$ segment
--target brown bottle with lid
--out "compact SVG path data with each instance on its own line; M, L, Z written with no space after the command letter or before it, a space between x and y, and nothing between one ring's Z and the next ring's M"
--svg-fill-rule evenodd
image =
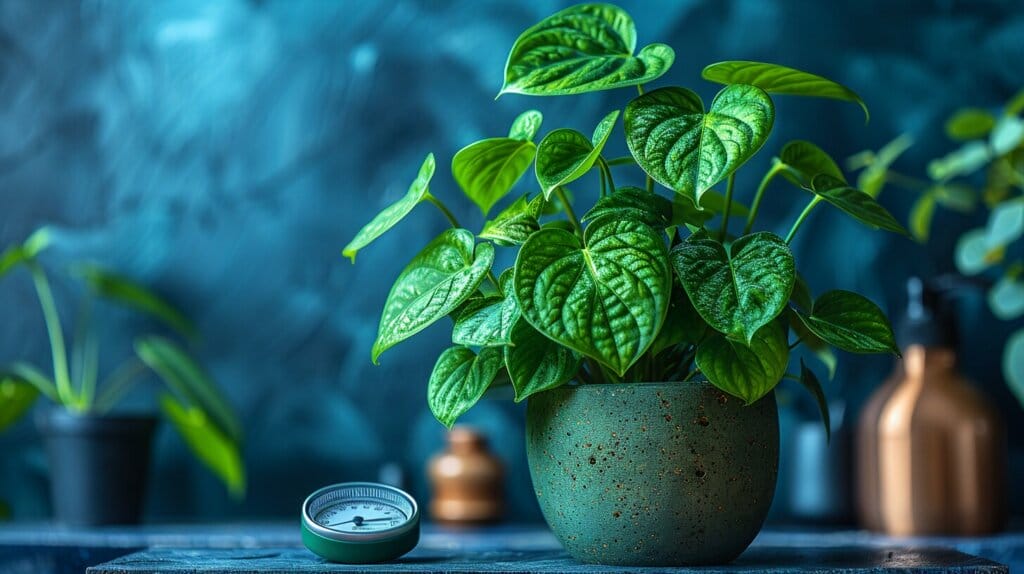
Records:
M909 305L899 333L904 355L889 379L871 396L860 418L857 437L857 512L863 528L896 536L943 535L981 535L1002 529L1006 519L1005 480L1006 457L1005 428L999 414L989 401L957 371L956 332L953 316L940 293L925 287L919 278L908 281Z
M433 520L448 524L477 524L497 521L502 517L504 502L504 472L502 462L488 450L486 438L470 427L457 426L448 433L448 444L446 450L432 458L428 466L428 472L433 488L430 510Z

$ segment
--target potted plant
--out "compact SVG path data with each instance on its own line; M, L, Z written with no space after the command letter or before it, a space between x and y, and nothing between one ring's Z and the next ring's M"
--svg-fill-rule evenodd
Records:
M854 92L823 77L768 63L733 61L707 66L703 78L725 85L707 109L695 92L679 87L645 88L669 69L675 54L666 44L651 44L635 53L635 26L627 13L609 4L583 4L558 12L525 31L510 50L501 94L555 96L635 86L640 95L600 119L591 136L564 127L549 132L536 144L542 114L528 110L514 120L508 135L474 142L454 155L451 166L455 181L486 216L532 167L540 193L518 197L474 233L463 227L429 185L437 164L428 154L406 195L367 224L343 250L351 258L422 203L434 204L452 225L411 259L387 297L371 359L444 317L453 319L452 346L440 354L428 382L428 404L439 421L449 427L493 385L511 382L517 401L527 400L527 451L534 487L547 522L572 556L584 562L629 565L724 564L742 553L760 529L774 491L778 457L778 421L773 389L786 376L800 381L825 405L819 381L801 362L799 375L786 374L792 348L801 343L829 362L832 346L854 353L898 353L888 320L876 305L856 293L832 290L814 298L797 271L789 245L816 205L828 203L868 226L903 233L903 227L870 196L850 186L834 161L816 145L801 140L784 146L754 192L749 210L738 201L734 175L766 142L774 121L773 93L825 97L864 104ZM754 230L759 206L778 175L810 195L806 205L785 236ZM631 156L607 159L602 152L621 115ZM646 188L616 186L617 170L639 166ZM492 269L497 249L517 251L514 265L498 274ZM586 212L578 208L586 184L597 199ZM596 171L596 182L580 178Z
M58 522L80 525L135 523L139 519L148 469L152 436L158 419L154 417L112 413L122 398L148 375L155 375L166 387L160 398L160 409L199 460L223 481L233 496L244 494L245 476L239 450L242 432L235 414L208 375L178 342L154 333L136 337L133 356L101 380L99 346L90 321L94 296L103 297L156 319L182 339L194 339L195 327L179 310L139 284L93 265L78 265L74 271L86 288L69 357L60 318L48 277L38 257L50 242L50 232L44 228L0 254L0 278L17 267L25 268L33 282L49 338L53 369L51 377L28 363L18 362L0 370L0 431L25 414L40 395L53 402L56 408L41 411L37 420L49 454L52 502Z

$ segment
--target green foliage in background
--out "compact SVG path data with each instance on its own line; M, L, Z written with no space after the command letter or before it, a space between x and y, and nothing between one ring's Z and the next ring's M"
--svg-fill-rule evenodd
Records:
M75 332L69 349L49 278L39 257L50 242L50 232L44 227L22 243L8 247L0 256L0 278L20 267L26 271L35 288L50 343L52 370L50 374L28 363L18 362L0 367L0 431L20 419L40 395L73 413L84 415L105 415L142 381L154 378L164 384L166 392L160 403L162 411L198 459L223 481L233 496L242 497L245 491L245 469L241 458L242 428L235 414L211 378L184 347L198 335L195 326L181 311L141 284L91 264L76 265L71 272L85 287ZM145 333L135 339L135 355L101 378L99 342L94 331L93 307L95 298L107 300L150 317L175 335L175 339Z
M400 274L386 301L372 356L375 363L384 351L448 316L453 322L452 345L438 358L428 384L428 403L438 420L449 427L492 387L512 381L517 401L574 381L580 384L705 380L749 404L771 392L784 377L799 381L824 405L819 380L802 363L800 375L786 375L792 349L803 342L832 374L836 365L833 347L856 353L898 353L888 320L877 306L857 294L833 290L815 299L799 275L790 243L816 206L824 202L871 228L907 233L869 192L852 186L829 154L809 141L785 144L752 194L736 185L736 174L767 142L775 121L774 94L831 98L866 105L851 89L820 76L769 63L734 61L707 66L703 78L725 85L708 107L694 91L672 85L645 92L645 85L663 75L675 59L671 47L654 43L636 52L636 30L629 14L610 4L583 4L560 11L522 33L509 54L502 92L551 97L636 86L637 97L598 120L591 136L567 128L552 129L534 144L542 123L540 112L526 111L514 121L507 137L487 138L464 147L452 160L451 173L466 197L486 215L520 184L532 163L536 182L474 233L463 227L442 200L426 191L434 170L434 155L428 155L408 195L376 216L343 250L350 258L423 202L436 206L452 226L420 251ZM771 182L784 180L807 195L806 206L784 236L752 229ZM609 159L603 152L620 119L631 156ZM615 170L636 170L646 181L645 188L615 185ZM493 269L496 249L514 252L515 264L496 275ZM579 210L582 197L594 197L590 210ZM735 219L743 218L742 233L733 236ZM749 194L750 208L737 198Z

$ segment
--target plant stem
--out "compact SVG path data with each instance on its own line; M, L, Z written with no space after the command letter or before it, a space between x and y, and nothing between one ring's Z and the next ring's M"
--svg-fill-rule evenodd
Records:
M774 160L771 169L765 174L758 187L754 197L744 230L744 235L749 234L752 228L756 218L765 192L767 187L774 177L785 170L784 164L777 160Z
M734 172L728 176L726 192L725 202L720 233L720 242L724 244L728 235L728 226L734 189L735 176L735 172Z
M74 410L81 410L71 386L67 354L63 333L57 308L52 293L49 282L42 268L37 263L31 262L29 267L44 317L50 343L54 373L54 377L60 402Z
M448 208L441 201L431 194L427 192L425 199L437 207L451 224L453 228L459 229L461 226L458 221Z
M131 387L147 369L141 361L133 358L125 362L111 374L98 398L95 403L95 412L103 414L115 406L117 402Z
M802 337L798 337L794 342L789 345L789 349L792 350L796 348L802 341Z
M603 371L599 364L594 360L588 357L585 361L588 368L589 374L594 383L600 384L607 383L603 373Z
M637 87L639 95L643 96L645 92L644 89L644 85L642 84L637 84Z
M649 175L646 176L645 187L646 191L650 194L654 194L654 182L653 178Z
M607 164L603 158L599 156L598 159L601 171L604 173L611 193L614 193L616 189L611 171Z
M572 207L570 202L566 196L562 186L557 186L555 192L560 201L567 216L574 227L579 234L582 235L582 226Z
M790 244L800 226L801 226L815 206L821 201L821 197L816 195L808 204L798 217L791 228L785 240L786 244Z
M599 169L600 183L600 197L603 198L607 195L607 188L606 190L607 182L606 177L604 169Z
M488 278L489 280L501 295L501 289L500 284L498 278L494 274L493 270L489 268L488 273Z
M622 157L613 158L605 162L608 166L631 165L636 163L635 159L631 156L620 156Z

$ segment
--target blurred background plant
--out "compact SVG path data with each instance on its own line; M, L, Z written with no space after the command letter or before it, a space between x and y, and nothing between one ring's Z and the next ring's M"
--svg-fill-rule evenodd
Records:
M981 206L988 212L985 226L968 230L958 238L955 249L955 267L966 277L978 276L987 290L987 303L992 313L1001 320L1012 321L1024 316L1024 248L1024 142L1024 90L1020 90L1000 111L977 107L965 107L954 112L945 123L945 134L959 147L927 163L927 177L910 176L897 170L892 165L914 142L906 133L876 151L864 151L849 159L850 169L860 170L859 187L877 197L887 183L917 193L909 215L908 227L919 242L927 242L932 234L936 206L970 215ZM1010 335L1003 352L1002 368L1006 382L1024 407L1024 327Z
M86 416L103 416L115 411L124 398L141 383L155 379L163 383L164 389L159 398L159 408L197 458L223 482L233 497L241 498L245 492L245 472L240 453L242 430L237 417L211 378L182 346L183 342L197 340L197 332L191 321L176 308L142 285L90 263L73 264L69 273L86 287L80 300L74 335L69 349L65 342L64 331L48 275L38 257L50 243L50 231L43 227L22 243L13 245L0 254L0 278L19 268L26 270L35 288L50 344L52 377L30 363L18 361L0 368L0 432L24 416L40 396L71 413ZM146 333L134 338L134 354L101 378L99 342L94 329L94 306L98 297L121 305L154 319L176 336L172 339L162 334ZM4 514L5 507L0 507L0 519Z

